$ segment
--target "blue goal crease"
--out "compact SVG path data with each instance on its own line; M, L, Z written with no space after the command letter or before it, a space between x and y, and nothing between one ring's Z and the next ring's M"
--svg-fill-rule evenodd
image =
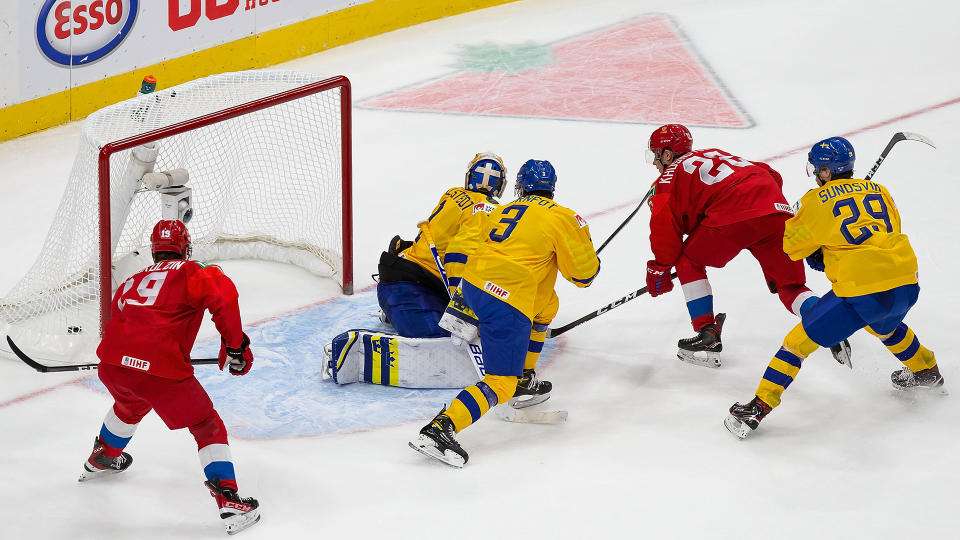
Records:
M373 315L379 309L375 291L368 291L322 304L245 329L251 340L255 358L251 373L240 378L207 366L197 366L194 371L213 401L231 436L243 439L265 439L295 437L364 431L432 417L458 393L458 389L408 389L361 383L342 386L321 378L324 346L340 333L353 328L392 331ZM219 339L212 339L199 342L192 352L192 357L215 357L219 351ZM103 389L99 379L91 377L84 384ZM544 354L555 346L548 340Z

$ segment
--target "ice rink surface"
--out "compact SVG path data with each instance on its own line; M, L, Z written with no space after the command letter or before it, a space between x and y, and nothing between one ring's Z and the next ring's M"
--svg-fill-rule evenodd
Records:
M954 396L902 395L890 388L889 374L901 365L867 333L853 335L854 370L839 367L824 350L813 354L778 408L747 441L736 441L721 425L730 404L750 398L770 358L796 320L768 293L755 260L744 255L710 274L717 310L729 313L724 335L724 367L714 371L675 360L676 339L692 334L679 289L661 298L642 297L554 340L540 374L554 382L553 398L541 407L571 411L564 426L515 425L487 417L458 436L471 459L459 472L428 461L405 444L455 390L404 397L404 390L354 385L337 395L319 377L319 358L289 353L284 344L323 341L290 318L313 312L319 327L354 326L371 310L371 297L339 298L335 285L294 268L240 260L222 265L237 283L257 362L242 380L213 372L202 376L229 428L241 493L259 498L264 519L243 538L421 538L426 536L544 538L956 538L960 443L960 406ZM409 237L445 189L461 182L468 159L481 150L501 153L512 175L526 158L549 159L558 170L556 200L586 216L598 246L637 204L657 172L642 160L648 135L662 121L690 123L697 148L717 147L752 160L766 160L784 175L787 200L796 200L814 184L804 175L805 151L820 138L848 136L858 152L856 176L862 178L893 133L912 130L932 138L938 150L908 141L896 146L875 177L894 197L920 264L921 299L906 319L923 343L936 352L949 389L960 388L960 374L951 336L958 322L956 311L955 167L951 163L960 139L960 73L955 69L960 6L941 1L760 2L527 0L393 32L278 66L352 78L354 93L355 240L357 289L371 286L379 252L394 233ZM80 485L75 482L110 401L85 374L38 374L15 362L0 360L0 453L7 468L0 494L0 538L209 538L224 535L187 431L169 432L154 414L147 416L128 448L137 463L121 476ZM10 289L34 261L62 194L78 142L79 122L0 144L0 227L5 255L0 271L0 292ZM642 286L649 252L647 213L645 209L602 253L603 269L593 287L582 291L561 282L558 326ZM822 293L830 286L822 274L807 272L810 287ZM408 418L383 403L407 404ZM216 338L208 327L201 340Z

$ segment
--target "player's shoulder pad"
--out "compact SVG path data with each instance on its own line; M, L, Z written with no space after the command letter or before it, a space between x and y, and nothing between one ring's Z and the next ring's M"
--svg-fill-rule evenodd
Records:
M472 213L475 214L479 212L484 212L488 214L497 208L497 206L493 204L486 202L477 202L473 207Z
M577 213L574 213L574 217L577 223L581 229L588 226L588 224L586 220L581 216Z
M201 261L188 261L195 265L199 270L210 273L215 273L223 274L222 268L217 264Z

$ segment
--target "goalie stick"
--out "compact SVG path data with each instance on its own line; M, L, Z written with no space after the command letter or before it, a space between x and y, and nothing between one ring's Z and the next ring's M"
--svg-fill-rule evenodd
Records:
M896 132L893 136L879 156L875 163L863 180L870 180L874 175L893 147L899 142L906 140L912 140L924 143L936 149L935 144L928 138L919 134L911 132Z
M449 281L443 264L441 260L431 232L429 228L429 221L420 221L417 225L427 242L435 263L445 287L446 287L449 296L452 298L449 287Z
M537 424L555 425L565 423L568 416L568 411L564 410L548 411L529 411L522 409L517 409L505 404L505 406L497 406L494 410L495 415L500 419L507 422Z
M93 370L98 368L98 363L53 366L43 365L26 355L13 341L9 336L6 336L7 342L10 347L12 352L23 362L35 370L42 373ZM218 358L199 358L190 360L191 364L195 365L218 364Z
M565 332L616 308L648 292L648 288L645 286L607 304L592 312L572 322L557 328L552 328L548 329L546 337L551 338L556 337ZM675 271L671 275L671 279L675 279L677 275Z

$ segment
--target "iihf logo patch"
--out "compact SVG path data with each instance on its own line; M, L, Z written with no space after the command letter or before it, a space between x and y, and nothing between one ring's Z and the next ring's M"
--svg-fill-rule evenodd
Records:
M578 223L580 228L586 227L588 225L585 219L582 218L579 214L575 214L575 217Z

